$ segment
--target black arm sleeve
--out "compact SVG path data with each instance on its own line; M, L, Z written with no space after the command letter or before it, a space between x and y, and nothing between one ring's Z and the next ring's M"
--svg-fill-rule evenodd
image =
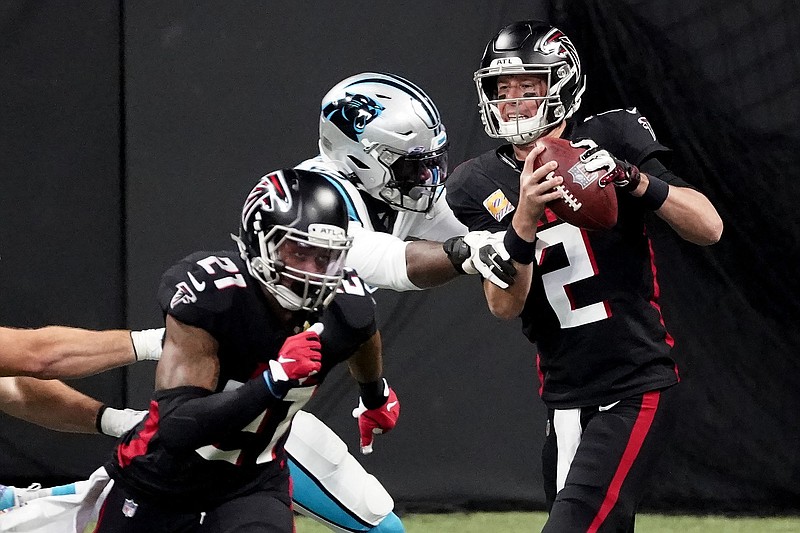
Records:
M159 407L159 425L158 434L166 448L179 449L193 449L219 441L227 434L240 430L255 419L264 410L281 402L271 395L262 377L258 376L235 390L214 393L202 387L186 386L156 391L154 398Z

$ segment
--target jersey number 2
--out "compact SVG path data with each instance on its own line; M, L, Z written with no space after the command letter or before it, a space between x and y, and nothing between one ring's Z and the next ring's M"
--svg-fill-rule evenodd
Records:
M560 244L564 247L569 265L542 275L542 279L546 296L563 329L575 327L603 320L610 317L606 303L602 301L575 309L570 292L570 284L597 275L597 270L583 236L582 230L569 224L560 224L537 232L536 260L540 265L547 248Z

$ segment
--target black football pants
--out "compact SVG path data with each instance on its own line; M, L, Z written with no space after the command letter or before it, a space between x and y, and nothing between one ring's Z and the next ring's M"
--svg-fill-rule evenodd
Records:
M290 506L288 487L285 494L273 491L261 491L238 497L223 503L205 513L183 512L170 507L169 501L154 503L144 502L128 494L120 483L115 483L103 505L95 533L279 533L293 533L293 513Z
M672 434L674 413L672 407L675 386L662 391L652 391L608 405L562 410L549 409L546 439L542 454L544 483L549 513L549 518L542 531L546 533L585 533L632 532L636 510L642 498L648 477Z

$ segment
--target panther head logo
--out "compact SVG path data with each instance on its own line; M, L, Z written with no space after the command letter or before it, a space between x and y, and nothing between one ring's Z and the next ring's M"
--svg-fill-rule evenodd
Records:
M367 124L380 115L385 108L367 95L346 93L345 97L331 102L324 106L323 111L325 118L334 124L350 139L358 141Z

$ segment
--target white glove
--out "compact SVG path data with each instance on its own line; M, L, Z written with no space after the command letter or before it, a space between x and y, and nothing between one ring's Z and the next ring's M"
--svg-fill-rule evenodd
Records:
M605 169L607 173L613 171L617 166L617 160L606 150L600 149L596 143L590 139L585 139L569 143L574 147L579 148L585 148L586 152L581 157L586 171L593 172L601 169Z
M138 331L131 331L130 334L136 358L136 361L149 360L159 360L161 356L165 328L158 328L156 329L149 329Z
M464 262L463 269L468 273L466 265L503 290L513 283L516 270L512 263L503 243L505 232L473 231L464 236L464 241L470 248L470 257Z
M109 407L103 407L99 419L98 428L100 432L106 435L114 437L118 437L127 432L138 424L147 415L147 411L142 411L130 409L117 409Z

